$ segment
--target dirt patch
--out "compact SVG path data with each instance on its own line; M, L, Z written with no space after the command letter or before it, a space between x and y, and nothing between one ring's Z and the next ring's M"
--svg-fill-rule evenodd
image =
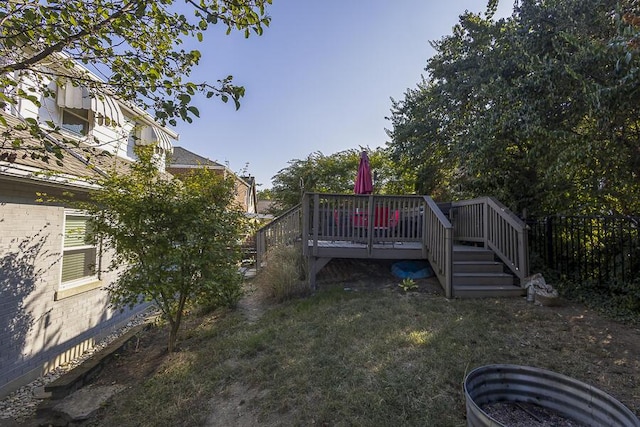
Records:
M162 365L168 355L167 346L168 328L149 325L126 344L121 351L115 354L109 362L105 365L92 383L98 385L119 385L132 386L141 382L155 374Z
M245 284L244 291L246 295L239 301L237 309L244 315L248 322L253 323L260 319L265 310L269 308L269 296L266 287L260 285L256 282L250 281Z
M562 416L553 410L536 405L525 403L499 402L482 407L483 411L494 419L509 427L552 427L556 426L571 427L585 427L584 424L574 421Z
M258 416L260 409L255 407L255 402L260 400L265 395L269 393L269 390L257 390L240 383L232 383L224 392L219 395L214 397L210 402L211 413L205 423L205 427L251 427L259 425L267 427L287 425L292 423L286 422L286 414L273 414L267 419Z
M393 275L391 270L394 260L337 259L331 260L318 274L316 279L319 289L339 287L346 290L357 291L390 290L405 293L399 286L402 280ZM435 277L414 280L417 286L416 290L409 293L426 293L436 295L443 295L442 288Z
M169 331L168 325L150 325L126 344L120 352L115 355L111 361L107 363L93 382L98 385L112 385L121 384L131 386L137 384L154 375L159 370L170 355L167 350ZM250 323L257 321L268 307L268 300L264 291L250 282L245 285L245 295L238 304L238 309ZM198 325L201 319L196 315L184 317L181 329L182 333ZM177 345L180 352L180 340Z

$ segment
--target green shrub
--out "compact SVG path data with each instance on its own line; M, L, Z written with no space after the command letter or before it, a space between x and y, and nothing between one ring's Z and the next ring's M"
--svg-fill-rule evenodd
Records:
M229 274L228 276L217 281L208 282L201 286L211 288L208 292L203 293L201 297L197 299L196 303L199 308L201 313L208 313L220 308L235 308L244 294L242 283L242 276L238 274Z
M269 289L272 297L278 301L282 301L307 294L310 291L305 279L306 275L304 258L299 246L290 245L286 246L275 246L268 251L265 258L265 265L260 271L258 279L261 284Z
M409 278L406 278L402 280L402 281L399 285L399 286L403 291L407 292L412 291L418 289L418 285L417 284L413 279Z

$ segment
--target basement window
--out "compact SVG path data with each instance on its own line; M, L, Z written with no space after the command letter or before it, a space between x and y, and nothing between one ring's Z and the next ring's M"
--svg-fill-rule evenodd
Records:
M63 251L61 271L61 281L56 299L92 289L100 286L98 266L99 262L98 249L90 225L88 216L73 212L66 212L64 224ZM68 292L73 288L77 292Z

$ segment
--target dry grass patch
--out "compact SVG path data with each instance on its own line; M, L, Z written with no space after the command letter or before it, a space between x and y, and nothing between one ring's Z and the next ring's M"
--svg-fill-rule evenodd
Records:
M300 245L288 245L284 246L275 246L269 249L265 257L266 264L262 267L256 279L275 301L280 302L305 295L309 293L309 289L306 279L306 259L303 257Z
M239 312L231 312L215 321L205 318L182 346L184 355L166 360L167 366L143 383L117 398L97 425L190 425L226 426L233 425L415 425L464 426L466 422L462 385L465 374L475 367L492 363L514 363L546 368L594 385L615 396L636 413L640 413L640 332L636 329L605 320L579 306L548 308L528 304L522 299L452 300L425 294L404 295L399 292L349 292L336 289L276 306L254 322L247 322Z

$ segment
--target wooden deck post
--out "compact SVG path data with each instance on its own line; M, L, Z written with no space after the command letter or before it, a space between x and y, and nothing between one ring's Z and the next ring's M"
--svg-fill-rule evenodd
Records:
M312 255L308 257L309 281L309 285L312 290L317 290L316 278L317 274L332 258L322 257L317 257Z
M489 220L490 222L489 213L489 205L488 199L483 202L482 208L483 222L482 220L483 234L483 244L486 249L490 246L488 244L489 240Z
M259 272L262 266L262 262L265 255L266 249L266 239L264 230L258 230L256 234L256 272Z
M309 233L309 196L306 192L303 196L302 205L302 228L301 226L302 234L301 238L302 246L302 251L304 256L308 256L309 249L308 245Z
M368 198L367 221L367 252L369 256L371 256L373 241L374 228L375 224L374 211L374 197L371 193Z
M317 256L318 251L319 229L319 217L320 215L319 210L320 200L320 196L317 192L313 199L313 226L312 224L313 232L313 246L312 255Z
M445 293L445 297L448 299L454 297L453 290L453 227L446 227L445 230L445 248L444 253L445 257L444 262L445 272L444 276L445 280L444 287Z

